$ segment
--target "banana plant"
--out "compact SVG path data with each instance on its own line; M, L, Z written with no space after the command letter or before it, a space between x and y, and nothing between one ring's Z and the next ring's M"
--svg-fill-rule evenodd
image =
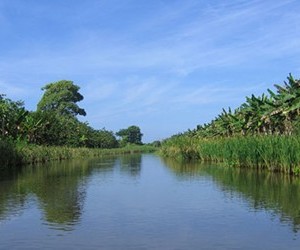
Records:
M24 120L28 113L23 106L23 102L19 101L15 102L2 96L1 95L0 102L0 106L1 128L1 133L2 137L9 137L15 139L16 139L18 135L20 130L20 126L23 120Z
M281 132L287 134L291 134L293 130L293 123L298 117L300 113L300 81L294 79L291 74L286 78L289 80L284 82L284 87L276 84L274 85L276 89L277 93L276 94L270 90L267 90L273 99L273 103L274 107L273 111L269 114L282 123L281 126L283 128Z
M33 114L35 113L31 113L26 116L21 125L21 137L26 138L27 142L31 143L35 143L37 139L38 135L38 131L43 128L44 125L43 120L44 119L38 118Z

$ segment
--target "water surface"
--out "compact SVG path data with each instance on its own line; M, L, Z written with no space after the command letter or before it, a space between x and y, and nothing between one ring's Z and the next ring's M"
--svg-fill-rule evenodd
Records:
M33 167L27 167L12 173L2 173L0 180L0 249L300 249L300 179L287 176L241 169L235 169L195 163L181 163L149 154L76 161L60 162Z

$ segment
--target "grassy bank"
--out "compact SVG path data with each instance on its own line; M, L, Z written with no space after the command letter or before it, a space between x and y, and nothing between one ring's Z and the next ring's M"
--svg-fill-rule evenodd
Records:
M181 136L181 137L169 139L161 146L161 153L166 156L184 159L198 159L203 161L218 162L222 163L226 165L241 167L248 167L264 169L292 174L300 175L300 138L297 136L258 136L236 137L227 138L205 139L199 139Z
M151 146L143 145L142 146L136 145L132 145L121 148L107 149L81 148L59 147L52 147L32 145L15 144L8 142L4 141L0 141L0 169L3 168L18 166L29 164L41 163L50 161L59 160L72 159L77 158L100 157L106 155L130 154L135 153L143 153L154 152L155 148Z

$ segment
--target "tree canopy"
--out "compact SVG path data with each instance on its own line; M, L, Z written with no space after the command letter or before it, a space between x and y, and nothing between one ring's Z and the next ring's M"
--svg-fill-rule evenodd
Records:
M125 144L129 143L136 144L142 144L142 138L143 134L142 134L140 129L138 126L134 126L135 125L131 126L127 127L129 128L119 130L116 134L116 135L121 137L121 144Z
M57 82L51 83L46 85L42 88L45 92L42 98L37 106L37 111L53 111L60 115L68 115L72 116L81 115L85 116L86 114L85 110L79 107L76 103L83 100L83 96L78 92L80 87L76 85L71 81L63 80Z
M28 111L26 111L24 107L24 103L21 101L13 101L1 94L0 97L0 111L1 127L0 132L1 130L1 136L3 136L10 137L16 139L20 131L20 126L24 118L28 113Z
M101 148L114 148L119 146L116 136L113 132L103 129L98 130L93 128L86 122L82 122L77 119L76 115L86 115L85 110L79 107L76 103L83 100L83 96L78 92L80 88L71 81L62 80L57 82L48 84L41 89L46 91L38 104L37 111L30 112L25 109L22 101L13 101L0 94L0 140L4 139L21 142L41 145L62 146L78 147Z

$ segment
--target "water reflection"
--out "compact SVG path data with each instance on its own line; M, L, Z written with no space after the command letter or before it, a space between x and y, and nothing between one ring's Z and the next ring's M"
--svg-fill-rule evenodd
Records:
M212 179L225 194L233 196L240 196L247 201L250 209L257 210L265 210L272 214L276 214L282 222L291 224L294 232L298 232L300 228L300 178L263 171L239 168L217 167L216 166L200 164L195 162L180 162L169 159L163 159L165 164L179 179L184 180L194 178L200 178L204 176L212 178Z
M134 155L126 155L121 158L120 159L120 163L121 171L124 173L128 173L130 176L135 177L139 176L141 172L141 169L142 155L138 154Z
M8 174L0 180L0 223L22 214L26 209L37 206L42 215L41 220L48 228L67 231L74 230L79 223L84 223L83 216L85 203L90 205L90 214L91 218L85 226L90 229L90 223L99 224L94 222L94 217L98 216L109 231L106 235L110 236L116 231L124 233L136 218L137 228L142 228L153 223L153 218L161 218L160 215L170 216L170 222L176 223L176 215L171 211L180 211L180 215L191 216L192 211L198 210L196 214L199 218L199 211L205 211L205 201L195 208L189 210L187 205L176 209L176 205L182 205L177 201L179 197L188 202L196 196L190 196L182 197L190 190L201 193L198 183L198 179L204 180L219 190L229 199L239 197L244 200L250 210L266 211L270 214L273 214L284 223L290 225L296 233L300 230L300 179L267 172L259 172L248 169L237 169L211 166L190 162L179 162L168 159L162 159L163 164L155 157L149 158L138 155L130 155L122 157L114 157L79 161L61 162L32 167L27 167L15 172ZM133 182L143 174L145 182L137 182L138 185L128 185L128 182ZM189 185L181 186L177 181L184 183L196 183L195 189L189 189ZM94 194L91 204L87 202L88 192ZM153 232L156 232L157 224L153 224ZM103 235L105 227L101 226L100 230ZM120 229L121 221L126 227ZM157 190L164 190L159 196ZM94 204L98 200L102 201L98 204ZM125 177L126 181L120 180ZM145 225L141 224L145 220Z
M0 220L8 219L12 216L16 216L21 213L25 208L29 206L30 201L34 196L39 205L38 205L43 212L44 220L49 227L61 230L73 230L74 226L79 222L83 209L88 179L92 172L98 169L104 170L113 169L116 159L114 158L109 160L105 159L78 161L58 162L41 166L27 167L16 173L12 173L5 180L0 182ZM105 162L105 164L100 163Z
M14 215L21 214L26 205L27 195L25 194L23 189L16 185L16 181L19 171L15 170L8 171L6 170L1 171L0 186L0 220L3 220L10 217L12 215Z
M75 225L79 223L83 210L89 178L96 174L100 174L102 178L106 179L108 174L112 174L115 168L119 169L122 175L127 174L132 177L139 177L141 170L142 155L126 155L122 157L105 157L101 159L80 160L49 163L38 166L27 166L20 170L15 170L2 172L0 183L0 221L8 219L19 215L31 205L37 203L40 210L42 211L44 224L53 229L68 231L74 229Z

